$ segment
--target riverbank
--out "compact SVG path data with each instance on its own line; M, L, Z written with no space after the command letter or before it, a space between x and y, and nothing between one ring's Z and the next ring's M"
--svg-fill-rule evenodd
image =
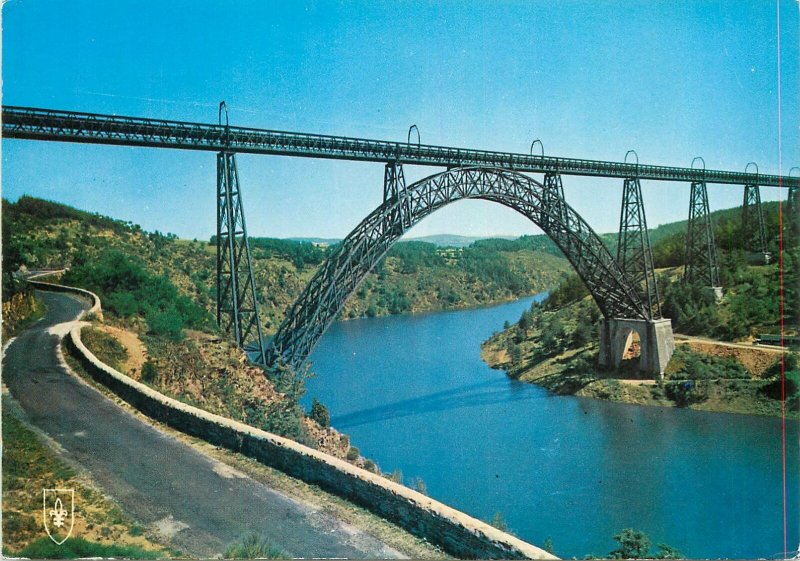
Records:
M796 367L796 354L788 353L786 361L786 395L790 396L783 410L780 398L780 350L722 343L706 339L676 338L676 351L667 368L663 381L646 380L636 369L636 345L618 371L608 371L597 366L598 345L595 336L579 333L581 318L587 317L587 302L569 306L570 313L540 311L522 327L517 324L495 334L481 345L481 357L491 368L504 370L513 379L538 385L558 395L571 395L639 405L685 408L717 412L799 418L796 388L791 371Z
M515 322L535 299L528 299L504 305L467 311L371 318L334 323L311 356L317 376L307 380L306 409L315 397L330 408L331 425L344 432L384 469L412 482L423 480L429 495L483 520L495 520L498 511L514 534L532 543L552 543L554 553L563 558L605 555L616 545L611 537L627 527L642 530L656 542L669 543L690 558L754 558L766 556L783 537L775 534L775 511L762 505L781 501L782 469L780 452L781 420L776 417L709 413L670 407L634 407L609 400L557 397L536 384L518 382L489 368L480 356L480 345L506 322ZM787 486L797 485L797 455L787 455ZM786 423L787 443L796 439L797 423ZM697 501L711 491L725 495L720 501ZM752 465L758 465L759 478L752 478Z

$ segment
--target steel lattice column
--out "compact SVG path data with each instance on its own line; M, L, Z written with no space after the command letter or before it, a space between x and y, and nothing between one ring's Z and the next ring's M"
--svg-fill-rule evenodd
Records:
M767 254L767 245L765 227L761 205L760 186L753 184L745 185L744 191L742 217L742 239L746 250L760 253Z
M691 185L688 228L686 243L685 267L684 280L688 282L700 282L705 286L714 288L720 286L719 273L715 240L709 209L706 182L693 182Z
M217 159L217 321L222 330L233 338L241 348L247 343L251 343L259 353L258 363L265 364L265 349L259 315L250 251L235 154L230 152L219 152ZM248 341L253 337L257 338L255 342Z
M800 189L793 186L789 188L787 203L788 221L795 234L800 230Z
M620 267L633 286L639 290L642 300L649 315L648 319L661 319L661 312L658 292L641 190L639 178L627 178L624 183L617 252L617 261Z
M398 202L402 203L397 207L397 215L393 217L401 230L402 233L411 226L410 221L410 211L403 168L402 164L395 161L386 163L385 169L383 191L383 202Z
M542 201L542 205L545 212L542 219L548 226L551 220L555 223L564 223L564 202L565 200L561 175L557 172L547 172L544 177Z

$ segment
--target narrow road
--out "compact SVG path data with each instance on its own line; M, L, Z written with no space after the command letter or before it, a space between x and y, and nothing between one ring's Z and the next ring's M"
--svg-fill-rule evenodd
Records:
M772 345L757 345L749 343L736 343L717 340L705 337L686 335L675 333L674 338L676 342L695 342L711 344L725 347L738 348L748 350L764 351L778 354L790 351L790 348Z
M76 296L39 291L48 308L46 316L10 344L3 360L2 379L31 422L55 440L69 457L88 470L97 484L140 522L160 529L178 549L195 556L212 557L221 554L228 544L250 533L262 535L291 557L397 558L403 555L361 531L281 494L205 455L138 419L91 387L67 372L59 363L56 352L59 342L58 325L73 321L88 306ZM80 516L80 497L76 497L76 516Z

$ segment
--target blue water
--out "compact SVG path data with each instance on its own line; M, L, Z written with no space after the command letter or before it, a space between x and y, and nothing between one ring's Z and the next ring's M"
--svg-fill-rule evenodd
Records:
M316 377L308 380L307 405L314 396L329 407L333 426L351 436L352 443L388 473L400 468L407 481L421 476L431 496L485 521L501 511L511 531L523 539L540 545L551 536L557 556L606 555L617 546L611 536L627 526L645 531L655 543L666 542L690 557L770 558L783 553L781 419L616 404L591 399L555 396L536 386L511 380L501 371L490 370L480 359L480 344L507 320L514 322L532 301L527 300L476 310L354 320L333 325L312 356ZM788 549L798 546L798 422L787 422Z

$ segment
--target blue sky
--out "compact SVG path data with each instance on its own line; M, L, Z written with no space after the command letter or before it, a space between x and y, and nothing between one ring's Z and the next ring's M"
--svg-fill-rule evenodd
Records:
M752 160L766 173L779 173L777 35L776 1L729 1L328 2L78 1L10 0L3 5L3 103L207 122L216 121L218 101L227 100L232 124L405 141L409 125L417 123L423 143L526 152L534 138L541 138L547 155L622 161L627 149L636 149L642 163L688 166L695 155L703 156L709 168L741 170ZM215 156L211 153L2 140L2 195L12 200L27 193L139 223L146 229L174 232L183 237L205 239L215 231ZM239 162L250 235L343 237L381 201L382 165L241 154ZM798 63L798 2L781 1L782 172L800 163ZM468 201L453 205L416 226L410 236L444 233L475 235L537 233L538 229L510 210L487 202ZM599 231L614 231L618 225L622 180L564 177L566 199ZM649 225L684 219L688 210L688 185L646 181L643 188ZM709 195L713 209L741 204L742 188L712 185ZM435 172L435 168L406 167L410 182ZM763 189L764 200L777 199L777 189Z

